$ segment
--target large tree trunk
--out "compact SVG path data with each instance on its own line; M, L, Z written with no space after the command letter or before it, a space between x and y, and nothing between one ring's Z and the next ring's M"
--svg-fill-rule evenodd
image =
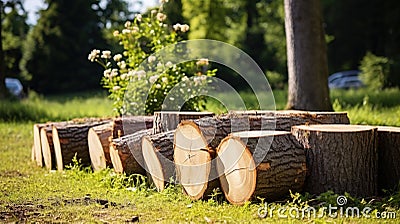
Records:
M152 131L149 129L145 129L132 134L123 136L117 139L113 139L113 141L110 146L110 153L111 159L115 172L119 173L134 174L140 174L145 175L146 173L144 167L144 162L142 150L142 138L145 136L150 135Z
M377 148L377 128L368 126L346 125L303 125L292 127L292 133L298 139L305 149L307 162L307 169L308 171L305 184L305 191L314 194L320 194L330 190L340 194L347 192L355 196L366 197L376 195L377 191L377 163L378 159Z
M128 135L136 133L138 131L146 129L151 129L153 126L153 116L124 116L126 117L122 117L114 119L113 128L113 139L119 138L125 135Z
M158 112L154 112L154 117L153 132L154 134L175 130L181 121L186 120L191 120L198 119L204 117L209 117L214 115L214 113L210 112L202 112L180 111L156 111Z
M236 132L222 140L217 150L218 169L220 174L221 187L228 201L234 204L242 204L259 196L269 201L280 199L285 196L289 195L289 191L298 192L302 191L306 173L306 160L305 153L302 147L290 132L276 131L247 131L243 132Z
M308 110L333 110L330 102L328 84L327 82L328 74L325 37L322 22L322 12L320 4L320 0L284 0L285 10L285 27L286 33L289 83L288 90L289 91L287 108L291 109Z
M399 187L400 181L400 127L387 127L379 126L378 129L378 187L380 191L384 189L389 190L395 189Z
M92 167L95 171L104 169L107 167L112 167L112 164L110 154L110 150L109 150L112 139L113 121L105 124L93 127L89 129L88 134L88 143L90 156Z
M175 165L173 160L174 150L174 135L175 131L170 131L144 137L142 141L142 149L144 161L146 169L149 174L151 179L158 191L162 191L172 178L174 178L175 172Z
M91 164L89 153L88 142L88 132L90 128L96 126L109 122L109 120L93 119L87 119L80 121L73 121L73 123L69 123L64 125L56 125L52 127L52 133L53 141L57 164L57 169L60 171L64 169L64 166L71 164L75 155L77 159L81 162L81 165L90 166Z

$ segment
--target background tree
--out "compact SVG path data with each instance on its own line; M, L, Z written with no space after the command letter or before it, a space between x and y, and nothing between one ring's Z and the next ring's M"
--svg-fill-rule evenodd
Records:
M19 63L22 57L22 44L25 40L27 34L29 30L29 26L26 21L27 21L27 14L23 6L23 2L18 0L10 0L6 2L4 7L2 25L2 38L4 55L5 71L5 75L8 77L25 78L20 76L21 72L19 68Z
M0 0L0 99L3 99L7 97L7 90L5 84L5 67L4 54L2 44L3 37L2 39L2 23L3 5L3 1Z
M24 74L32 77L31 83L31 88L41 93L52 93L87 90L99 87L99 83L101 75L101 71L96 67L87 62L87 58L88 52L95 47L105 46L105 42L102 37L101 28L99 23L100 19L95 10L99 4L99 0L46 0L47 8L40 11L40 18L29 34L25 45L23 58L21 64Z
M287 108L291 109L308 110L332 110L327 82L328 74L325 37L324 30L322 26L322 11L320 5L320 0L285 0L285 22L287 46L289 83L288 90L288 101Z

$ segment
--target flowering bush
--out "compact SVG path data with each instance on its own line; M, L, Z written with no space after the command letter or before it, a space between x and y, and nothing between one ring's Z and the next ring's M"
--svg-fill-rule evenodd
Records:
M209 70L209 63L207 59L201 59L196 62L192 61L176 64L169 61L165 61L157 55L157 52L167 46L178 43L182 39L180 35L188 31L190 26L183 24L176 24L171 27L164 23L166 15L162 13L162 5L159 10L152 10L149 15L136 14L134 21L127 21L122 31L114 31L113 35L119 40L119 44L123 46L124 51L113 55L111 51L105 50L101 51L96 49L92 50L88 57L91 62L97 62L105 68L101 82L104 88L108 89L110 94L109 96L114 102L114 109L119 115L126 114L141 114L144 110L146 114L151 114L155 111L165 109L200 110L204 107L205 101L204 94L206 94L208 85L211 81L208 77L214 76L217 70ZM175 100L177 98L186 100L184 104L179 100ZM173 94L169 93L173 90Z

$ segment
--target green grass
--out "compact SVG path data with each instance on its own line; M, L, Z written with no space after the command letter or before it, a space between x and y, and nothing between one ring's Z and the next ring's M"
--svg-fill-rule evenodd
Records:
M160 194L140 178L116 174L109 170L94 173L86 169L81 169L77 165L63 172L54 172L39 168L30 160L32 141L32 123L51 120L65 120L77 117L96 116L112 116L111 102L102 94L91 94L49 97L32 96L20 102L7 102L0 105L0 179L0 222L45 222L102 223L106 222L117 223L128 221L137 216L141 222L182 223L203 223L208 222L225 223L263 223L267 222L286 223L301 223L305 222L320 223L360 223L381 222L398 223L400 212L400 192L393 192L385 197L377 200L352 198L348 195L349 203L353 206L371 206L375 211L393 211L397 213L397 219L337 218L326 217L313 219L279 218L276 209L271 217L260 219L257 215L257 211L264 206L260 199L242 206L230 205L218 195L209 200L191 201L183 194L178 186L173 186ZM371 93L361 90L359 91L332 91L331 96L336 110L348 111L352 123L380 124L400 126L400 113L399 90L386 90L379 93ZM328 192L318 197L311 197L307 195L296 195L281 202L268 205L279 208L286 207L304 208L308 205L321 206L331 203L335 206L336 195ZM277 109L283 109L286 103L286 93L282 91L274 91ZM245 104L255 110L257 106L250 93L241 93L245 99ZM234 100L224 104L231 106L239 105ZM222 111L220 105L214 101L214 109Z

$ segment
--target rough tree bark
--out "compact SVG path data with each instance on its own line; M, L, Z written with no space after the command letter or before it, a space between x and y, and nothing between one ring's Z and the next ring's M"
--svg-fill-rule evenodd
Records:
M378 129L378 186L379 190L384 190L382 189L390 190L394 189L399 186L400 182L400 165L399 167L400 159L400 127L389 127L379 126Z
M202 112L180 111L156 111L158 112L154 112L154 116L153 131L154 134L175 130L180 122L184 120L189 120L198 119L204 117L209 117L214 115L214 113L210 112Z
M146 170L149 174L149 177L152 181L156 187L158 191L162 191L170 180L175 174L175 165L173 160L174 150L173 144L174 142L174 135L175 131L171 131L143 137L142 144L142 149L145 166Z
M138 131L145 129L151 129L153 126L153 116L124 116L126 117L122 117L114 119L113 124L113 137L114 139L119 138L125 135L128 135L136 133Z
M376 195L377 191L377 164L378 160L377 147L377 128L368 126L348 125L303 125L292 127L292 133L299 141L303 146L306 154L307 174L304 190L312 194L320 194L330 190L336 193L341 194L347 192L354 196L367 197Z
M326 45L324 31L322 24L322 12L320 4L320 0L284 0L285 14L285 24L287 47L288 71L288 100L287 109L309 110L314 111L323 110L328 111L332 110L332 106L330 102L328 84L328 71L327 64Z
M117 139L113 139L113 141L110 146L110 153L111 159L115 172L119 173L134 174L140 174L145 175L146 173L144 167L144 163L142 149L142 138L145 136L150 135L152 131L149 129L145 129L137 132L133 134L123 136Z

